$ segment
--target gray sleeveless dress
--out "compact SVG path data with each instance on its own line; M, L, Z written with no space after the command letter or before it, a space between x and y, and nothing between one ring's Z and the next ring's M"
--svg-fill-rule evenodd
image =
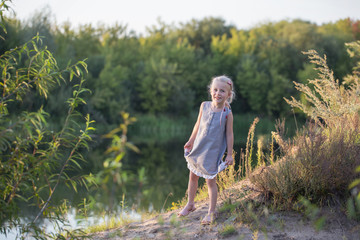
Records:
M198 176L208 179L214 179L220 170L219 166L221 165L223 156L227 147L226 138L226 124L227 116L231 110L226 107L221 112L214 112L211 108L211 102L209 101L204 103L198 131L191 152L185 152L185 157L189 170Z

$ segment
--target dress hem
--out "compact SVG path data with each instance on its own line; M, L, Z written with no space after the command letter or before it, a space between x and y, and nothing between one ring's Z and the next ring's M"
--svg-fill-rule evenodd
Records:
M210 175L204 174L196 170L187 162L187 165L188 169L196 175L200 177L202 177L206 179L214 179L217 175L219 173L213 174L215 175Z

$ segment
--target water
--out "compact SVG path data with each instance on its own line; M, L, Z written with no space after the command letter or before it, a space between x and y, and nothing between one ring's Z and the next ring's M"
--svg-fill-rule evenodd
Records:
M184 196L187 186L188 172L183 154L183 147L184 141L178 139L162 143L157 141L146 143L139 143L135 145L142 151L139 154L129 151L123 161L123 170L128 176L132 176L136 180L125 182L122 187L117 186L113 192L108 192L101 188L93 189L89 192L84 189L79 189L78 193L76 193L65 186L59 186L54 197L54 204L59 204L63 198L67 198L71 206L66 217L68 220L69 228L74 229L81 227L85 227L106 222L110 215L126 212L126 218L137 219L141 218L140 212L160 211L165 210L170 206L172 202L176 202ZM89 211L87 221L82 221L78 218L82 203L84 198L90 199L95 203ZM35 207L34 209L25 208L22 211L24 222L29 222L34 219L38 211ZM40 224L46 232L52 232L56 229L47 220ZM15 239L18 231L13 230L5 238L5 235L0 235L0 239ZM138 171L143 168L145 172L143 181L137 181ZM123 210L121 206L125 206Z
M77 208L73 208L66 214L66 218L68 221L65 228L69 230L73 229L86 228L98 224L102 224L106 223L110 221L109 216L101 216L101 217L96 214L89 214L92 215L84 219L77 217ZM19 238L19 229L13 229L5 235L0 233L0 240L10 240ZM131 219L137 221L141 220L141 215L135 211L131 210L123 213L121 217L127 219ZM55 229L55 225L47 220L45 220L40 224L44 231L48 233L54 233L58 231ZM65 226L59 223L63 227Z

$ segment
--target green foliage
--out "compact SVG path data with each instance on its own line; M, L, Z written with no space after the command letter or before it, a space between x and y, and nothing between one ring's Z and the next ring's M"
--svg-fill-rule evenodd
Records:
M0 26L5 33L6 33L5 20L4 15L4 11L8 11L9 10L9 6L8 6L7 2L11 2L13 0L2 0L0 4L0 17L1 23L0 21ZM0 36L1 39L3 39L3 36Z
M347 201L346 205L347 211L347 216L351 219L359 220L360 218L360 197L358 191L358 189L354 186L358 186L359 182L359 179L357 179L350 185L350 189L352 189L352 193L348 200ZM359 172L359 167L357 167L357 172Z
M19 45L20 45L21 38L20 31L20 21L15 19L9 19L8 21L2 22L4 26L4 28L0 28L0 52L1 56L6 50L12 49Z
M240 64L240 69L236 78L236 83L240 86L239 90L243 97L244 97L249 101L247 101L252 110L256 112L261 112L266 111L266 95L270 86L270 80L265 72L261 70L258 62L255 56L243 56L241 60L242 60Z
M321 216L321 210L314 204L313 204L307 199L303 197L300 197L298 201L300 206L304 211L306 217L307 217L312 221L314 225L316 230L319 231L324 227L326 219L325 216Z
M187 40L180 40L176 41L168 40L160 45L156 45L155 49L144 64L144 71L140 78L141 78L140 85L137 89L142 103L141 106L147 112L152 113L165 112L182 114L186 114L193 107L192 100L194 97L194 92L189 88L195 79L196 73L197 72L195 59L194 48L190 46ZM150 38L148 41L144 42L142 48L147 48L156 41Z
M118 204L120 204L115 201L121 197L115 195L115 189L121 188L122 200L122 211L126 210L125 209L125 195L127 190L125 184L129 181L134 181L138 180L135 176L123 170L122 166L122 161L128 149L138 153L141 151L137 147L130 142L127 141L128 126L137 120L135 118L130 116L128 113L122 112L121 114L124 121L119 126L102 137L111 140L111 145L107 149L105 153L107 156L103 162L103 166L101 170L96 173L95 178L95 182L97 186L101 188L102 191L101 194L108 193L105 195L109 196L109 202L107 206L102 206L99 208L105 209L109 207L108 211L111 213ZM139 180L141 185L145 177L141 169L139 172Z
M317 31L317 26L308 22L299 20L295 20L291 23L285 21L281 21L274 26L277 30L276 35L281 36L281 38L285 39L293 46L297 49L297 52L307 50L313 48L317 44L318 44L321 37Z
M213 37L225 35L229 34L232 27L231 25L225 25L225 20L219 18L209 17L198 21L194 19L187 23L182 23L181 28L176 30L176 35L181 38L187 38L191 44L197 48L204 49L205 53L209 53L211 43Z
M234 226L230 224L226 225L225 225L220 228L219 232L220 236L224 237L225 238L230 236L236 234L236 230Z
M148 63L146 63L145 68L144 77L139 89L140 93L139 95L142 100L142 105L143 109L152 114L165 111L168 107L168 103L173 89L176 83L175 76L177 69L177 65L175 62L174 64L170 63L165 59L158 61L154 59L150 59Z
M322 53L326 53L330 60L329 66L335 67L335 76L344 76L351 68L351 62L344 47L345 41L359 40L359 22L346 19L320 26L300 20L261 24L249 30L240 30L231 25L227 25L223 19L209 17L201 20L192 20L177 27L160 22L158 26L149 27L147 36L137 36L125 26L116 24L109 27L102 25L96 27L89 25L82 25L74 30L68 22L58 27L51 22L51 12L45 8L23 24L14 19L6 23L8 31L0 45L3 52L14 47L14 43L22 42L37 33L44 37L43 41L54 54L60 67L66 67L69 59L76 61L87 58L89 72L87 86L94 93L86 99L88 104L86 109L98 123L117 125L120 121L117 113L124 111L135 113L168 114L173 116L189 114L202 101L207 98L206 87L213 76L223 74L230 76L234 81L239 98L232 105L234 112L245 113L249 112L275 117L288 115L289 110L283 99L295 94L290 87L292 81L303 83L311 76L311 66L307 66L300 52L313 48L318 49ZM62 109L57 109L55 101L50 100L44 110L51 109L51 114L61 117ZM55 99L64 99L71 90L71 86L63 86L61 92L56 93ZM102 134L109 130L104 128ZM37 101L34 105L42 105Z
M281 96L290 92L290 80L285 76L289 74L284 70L290 68L290 66L281 66L283 63L282 54L276 52L272 53L266 53L265 61L261 60L262 56L250 55L244 54L241 58L237 70L236 82L239 86L239 90L243 97L245 97L251 109L255 112L265 112L269 115L279 115L286 110L286 106L284 106L283 98ZM274 58L278 58L278 60L274 60ZM271 50L271 47L267 48Z
M46 218L55 223L57 221L64 222L63 214L66 209L66 205L57 207L51 205L52 198L59 184L65 184L76 191L79 185L87 186L92 180L91 176L77 176L70 173L74 170L81 168L80 162L84 161L81 150L86 149L91 138L88 133L94 130L89 116L83 117L76 109L86 101L82 97L88 90L83 87L83 73L86 69L86 64L81 61L73 65L69 65L63 69L58 68L56 61L51 52L41 45L42 39L37 36L23 45L4 53L0 58L1 81L0 86L1 97L0 102L0 135L1 159L0 170L1 176L0 187L1 203L0 212L1 232L5 233L12 228L21 228L25 237L31 232L37 237L46 236L46 233L40 232L35 225L40 218ZM60 131L53 131L46 122L51 116L45 112L42 106L34 111L26 111L21 104L23 100L32 91L37 91L39 97L47 99L50 91L62 82L77 81L73 86L72 96L66 102L68 110ZM21 215L19 211L19 204L25 204L29 206L36 206L38 213L30 223L22 223L18 220Z

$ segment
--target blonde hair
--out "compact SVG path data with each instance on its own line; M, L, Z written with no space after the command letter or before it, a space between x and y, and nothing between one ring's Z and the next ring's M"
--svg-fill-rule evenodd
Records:
M209 93L210 91L212 86L215 81L219 81L222 82L227 83L230 87L231 94L227 100L228 103L230 104L234 100L236 95L235 96L235 91L233 81L228 77L224 75L220 76L218 76L213 78L210 83L208 87Z

